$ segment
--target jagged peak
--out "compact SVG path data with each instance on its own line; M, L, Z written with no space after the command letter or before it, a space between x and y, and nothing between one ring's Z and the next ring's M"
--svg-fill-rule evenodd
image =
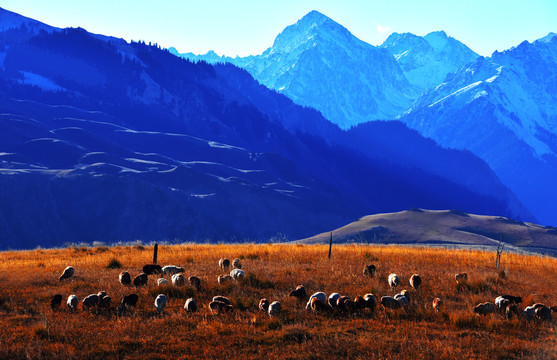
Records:
M535 41L536 42L542 42L546 43L552 41L552 40L557 34L554 32L549 32L547 35Z

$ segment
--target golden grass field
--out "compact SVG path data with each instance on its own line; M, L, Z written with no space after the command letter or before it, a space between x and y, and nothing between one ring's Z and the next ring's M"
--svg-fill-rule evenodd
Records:
M147 287L137 289L120 285L118 274L126 269L133 276L141 272L142 265L151 263L153 248L148 246L82 247L63 249L2 252L0 266L0 359L168 359L175 358L250 359L328 359L332 358L413 359L507 359L512 358L557 359L556 314L552 323L507 320L498 315L479 317L470 310L479 302L493 301L496 296L507 293L523 297L522 307L538 302L550 305L557 305L557 258L502 253L501 270L495 269L495 252L388 246L333 246L331 261L327 259L328 245L270 245L181 245L160 247L158 261L162 265L172 264L184 267L186 276L196 275L202 279L202 289L198 292L188 285L181 288L155 286L158 275L150 276ZM408 289L412 295L409 311L385 311L379 305L373 313L367 310L355 315L312 313L287 294L299 284L304 284L309 294L320 290L328 294L335 292L353 297L371 292L377 296L394 295L385 280L392 271L399 275L402 283L397 290ZM80 299L104 289L113 299L112 311L99 313L80 309L73 314L65 307L65 299L75 293ZM241 258L246 280L221 286L217 282L217 276L224 273L216 265L222 256L232 259ZM228 296L236 308L232 313L213 315L206 306L214 295ZM282 301L283 312L274 319L257 309L261 297ZM116 309L123 296L134 292L139 295L138 308L119 318ZM163 314L158 316L152 303L159 292L169 294L169 303ZM183 308L185 299L192 295L197 301L201 311L187 315ZM413 273L419 273L424 281L418 291L411 291L408 280ZM57 278L68 264L76 269L74 278L60 282ZM64 295L62 309L50 310L50 298L57 293ZM370 263L377 265L376 278L367 278L362 275L363 266ZM468 285L457 285L453 275L458 272L468 272ZM445 302L440 314L433 311L431 302L437 296ZM121 264L122 268L106 268L114 258Z

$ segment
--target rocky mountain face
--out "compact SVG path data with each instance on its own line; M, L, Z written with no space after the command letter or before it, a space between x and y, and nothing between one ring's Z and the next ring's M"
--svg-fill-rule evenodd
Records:
M448 76L444 83L424 94L401 118L404 123L446 147L469 150L486 161L504 183L512 189L540 221L548 223L555 220L557 208L554 202L548 200L557 196L557 190L552 183L557 173L557 38L551 35L533 43L524 42L516 47L501 53L496 52L489 58L480 58L468 66Z

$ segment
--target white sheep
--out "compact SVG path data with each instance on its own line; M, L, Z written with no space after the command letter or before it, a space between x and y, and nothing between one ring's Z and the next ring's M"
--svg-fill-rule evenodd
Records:
M336 308L337 307L337 303L338 299L342 296L338 293L332 293L328 298L328 303L332 308Z
M164 278L159 278L157 281L158 286L168 285L170 284L168 280Z
M172 275L185 272L185 270L184 268L172 265L167 265L162 268L162 273L166 275Z
M121 272L119 276L119 280L122 285L127 286L131 285L131 277L129 273L125 271L123 272Z
M225 258L221 258L219 261L219 267L224 270L226 270L230 267L230 263L229 259Z
M306 306L306 309L310 309L313 298L315 298L319 301L324 305L327 303L327 297L325 293L321 292L317 292L313 294L310 297Z
M162 294L159 294L155 300L155 302L154 304L159 314L163 312L165 307L166 307L167 302L167 298L166 295Z
M184 276L181 274L173 274L171 280L173 285L176 286L183 286L186 284L186 280Z
M62 275L59 277L59 281L63 281L62 280L71 278L74 274L74 268L71 266L69 266L65 268Z
M197 310L197 305L196 300L192 298L188 298L185 302L184 308L186 311L187 312L196 312Z
M270 317L272 317L280 313L282 308L281 304L279 301L275 301L271 303L268 308L268 313Z
M233 269L230 273L230 275L234 280L238 280L245 277L245 274L243 270L236 268L237 269Z
M394 296L394 299L398 301L405 310L408 306L408 300L405 295L400 294L398 294Z
M79 302L79 300L77 296L75 295L70 295L67 300L67 306L73 311L75 311Z
M399 278L396 274L392 273L388 276L388 282L390 287L394 290L398 286L399 282Z

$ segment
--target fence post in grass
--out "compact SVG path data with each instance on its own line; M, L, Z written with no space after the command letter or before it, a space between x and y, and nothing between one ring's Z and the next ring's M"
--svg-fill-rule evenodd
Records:
M153 264L157 264L158 249L158 245L159 244L155 243L154 248L153 260Z
M333 238L332 233L332 232L330 234L330 240L329 249L328 258L330 261L331 257L332 243Z
M504 245L503 241L502 243L503 235L501 235L498 246L497 250L496 259L496 268L499 269L501 254L503 250L504 246Z

